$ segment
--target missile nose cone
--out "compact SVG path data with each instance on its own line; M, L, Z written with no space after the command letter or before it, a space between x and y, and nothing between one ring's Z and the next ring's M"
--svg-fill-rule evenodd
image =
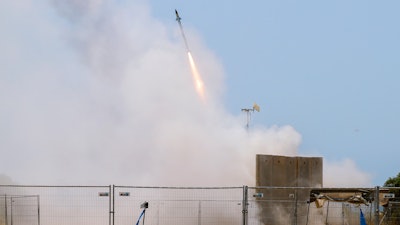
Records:
M178 12L175 8L176 20L178 21L182 20L181 19L179 16Z

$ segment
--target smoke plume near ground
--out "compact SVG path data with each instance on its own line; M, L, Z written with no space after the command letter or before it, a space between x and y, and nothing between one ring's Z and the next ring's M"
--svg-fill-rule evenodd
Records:
M199 185L206 186L255 184L255 154L277 154L293 156L298 154L297 149L301 142L301 136L292 126L274 126L267 128L256 128L247 133L244 127L243 118L237 118L224 110L222 99L225 75L218 59L193 32L187 32L198 69L202 75L207 93L207 106L203 104L196 94L186 53L176 24L167 25L151 17L149 8L144 1L115 1L99 0L75 1L26 1L22 3L6 0L1 3L0 24L5 34L0 42L0 61L4 64L0 68L0 123L0 148L4 153L0 161L0 172L12 177L15 182L34 184L102 184L119 183L137 185ZM175 17L171 11L171 21Z

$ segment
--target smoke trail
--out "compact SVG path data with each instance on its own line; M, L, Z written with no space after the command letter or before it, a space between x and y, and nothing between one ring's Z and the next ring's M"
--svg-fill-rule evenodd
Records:
M20 3L8 0L1 2L0 22L6 35L0 42L0 60L5 65L0 68L0 125L0 149L5 149L4 157L0 157L0 171L19 183L40 184L105 184L116 183L140 185L186 185L211 186L255 184L255 154L275 154L295 156L302 137L292 126L259 127L247 132L242 121L224 110L220 101L224 83L223 69L214 55L193 35L190 43L195 51L207 90L207 108L198 99L198 95L192 88L192 77L186 75L191 69L181 51L181 43L172 38L176 26L167 26L152 18L148 6L140 1L110 1L104 0L68 1L56 0L52 1L57 13L44 1ZM19 27L27 28L16 32Z

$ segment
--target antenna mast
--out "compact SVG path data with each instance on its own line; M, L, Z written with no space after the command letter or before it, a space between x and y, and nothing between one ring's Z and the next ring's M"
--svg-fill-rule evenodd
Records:
M254 113L254 111L260 112L260 107L255 103L254 103L252 108L245 108L241 109L241 111L246 113L246 127L247 131L249 129L249 125L251 120L251 113Z

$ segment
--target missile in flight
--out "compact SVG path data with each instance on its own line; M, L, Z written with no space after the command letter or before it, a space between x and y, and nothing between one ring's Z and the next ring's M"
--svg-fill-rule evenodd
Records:
M179 23L181 19L177 10L175 8L176 19Z
M194 61L190 51L188 45L183 29L181 21L181 17L180 17L178 12L175 8L176 21L178 22L181 32L183 39L184 40L188 56L189 62L191 68L193 80L194 82L195 88L199 96L204 103L205 101L205 93L204 82L203 82L199 72Z
M183 28L181 21L181 17L180 17L178 12L175 8L176 20L178 22L181 32L182 36L184 40L187 52L190 52L186 38L186 37L184 33Z

